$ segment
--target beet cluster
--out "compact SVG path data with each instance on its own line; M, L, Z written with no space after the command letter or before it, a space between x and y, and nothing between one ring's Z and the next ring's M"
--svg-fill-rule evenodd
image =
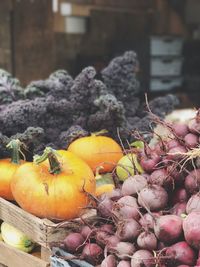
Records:
M136 174L127 178L123 183L119 183L118 187L110 193L104 194L96 200L97 208L97 219L94 223L81 226L78 233L72 233L67 236L63 242L63 248L80 258L87 261L95 266L99 264L103 267L151 267L155 266L170 267L189 267L200 266L200 195L199 191L200 187L200 167L199 163L200 151L199 143L200 135L200 119L198 110L196 117L190 120L188 124L172 123L171 124L162 122L168 131L168 135L163 138L161 134L153 146L144 142L144 147L133 150L137 155L144 173L137 173L137 168L135 168Z

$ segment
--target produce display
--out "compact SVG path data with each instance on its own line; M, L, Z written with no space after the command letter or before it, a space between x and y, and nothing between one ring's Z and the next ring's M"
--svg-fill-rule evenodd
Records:
M157 136L157 141L151 146L143 139L143 147L132 148L132 153L130 148L124 150L125 155L130 161L127 166L127 176L122 178L117 177L117 164L115 170L112 174L118 181L116 188L109 192L104 193L97 197L90 196L96 204L97 216L91 224L84 220L78 228L67 235L60 245L61 248L73 254L75 258L83 259L95 266L110 267L146 267L160 266L163 267L200 266L199 249L200 251L200 204L199 185L200 165L199 161L200 151L199 145L200 131L200 127L199 110L195 118L191 119L188 124L178 123L167 123L161 120L150 112L152 117L152 121L161 123L169 133L168 137ZM126 170L126 165L118 165Z
M178 102L176 97L172 95L156 98L148 103L144 103L137 78L138 62L135 52L130 51L116 58L99 74L101 80L96 80L96 70L92 67L85 68L74 80L65 70L56 71L47 79L30 83L23 89L18 80L5 71L0 71L0 197L14 203L27 212L40 218L48 219L56 225L54 230L58 231L68 222L77 224L64 239L55 244L72 254L75 259L82 259L95 266L109 267L200 266L200 197L199 193L200 179L199 143L200 137L200 111L187 123L168 123L162 120L174 107ZM4 242L26 252L30 252L35 245L28 237L4 221L1 225L1 235ZM153 131L155 124L161 124L168 133L167 137ZM84 219L82 215L87 213L90 208L98 212L91 220ZM54 246L53 241L48 246Z

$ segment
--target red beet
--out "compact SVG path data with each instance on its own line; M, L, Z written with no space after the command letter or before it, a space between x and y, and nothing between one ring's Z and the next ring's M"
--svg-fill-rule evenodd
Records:
M113 235L109 236L106 240L106 245L108 248L112 248L116 246L120 241L120 238L119 237L115 235Z
M114 226L110 224L104 224L99 227L100 231L103 231L111 235L114 234Z
M109 239L109 234L107 232L98 230L96 232L96 237L95 235L96 241L99 245L105 245L107 242L108 237Z
M68 252L72 252L72 253L76 252L80 250L80 246L84 243L84 239L82 235L79 233L70 233L70 235L69 233L65 239L64 239L63 243L65 248Z
M184 157L184 153L188 152L187 151L187 149L183 146L180 145L176 147L170 149L167 154L169 155L167 157L172 160L178 160L183 158Z
M195 118L193 119L191 119L188 123L188 127L190 132L195 134L198 133L199 135L200 131L200 124L199 119Z
M85 226L82 227L81 231L81 235L82 235L84 239L90 238L91 236L94 232L90 227L85 225Z
M170 211L170 214L175 214L173 215L181 216L181 214L185 214L186 212L186 204L187 206L186 202L182 202L184 203L178 203L174 205Z
M97 264L101 263L103 258L103 252L102 248L98 245L94 243L89 243L85 245L82 252L81 257L83 259L84 259L90 263L94 265Z
M181 236L182 232L182 219L179 217L175 215L163 215L156 219L156 221L154 225L154 232L159 241L161 241L165 243L171 243L176 241Z
M200 193L198 193L194 195L188 200L186 208L186 213L188 214L192 212L196 212L196 211L200 212Z
M165 168L163 168L161 169L155 170L151 173L150 178L151 179L149 179L152 184L156 184L165 187L163 188L168 188L171 184L172 186L173 181L172 177L169 174Z
M113 248L113 252L116 254L119 259L126 260L130 259L130 258L136 250L135 246L133 246L135 245L129 242L120 242L116 245L117 246Z
M191 212L183 221L183 229L184 235L186 242L194 248L195 248L199 250L200 248L200 230L199 232L200 226L200 212Z
M131 267L155 267L155 260L151 252L147 250L139 250L135 252L132 257L131 262Z
M156 250L157 248L157 239L153 233L148 231L145 231L143 232L138 236L137 241L137 245L138 245L140 249L146 249L152 251L152 250Z
M187 202L188 198L188 195L186 190L184 189L186 188L177 188L174 192L173 190L172 197L172 204L175 204L183 202Z
M179 123L175 123L173 126L173 130L176 135L177 136L182 138L189 133L189 130L187 125L185 124Z
M167 247L168 246L164 243L160 241L159 240L157 246L159 251L160 250L161 250Z
M144 155L141 155L140 163L143 169L148 173L153 171L154 170L161 159L160 156L159 157L156 153L152 153L148 155L142 154Z
M120 218L129 219L133 219L138 220L140 216L138 212L139 207L138 206L136 198L135 198L131 196L125 196L121 198L113 205L113 211L116 216Z
M142 207L150 209L152 211L158 211L163 209L166 207L168 200L168 195L166 191L161 186L157 185L152 185L145 188L142 190L141 191L138 196L138 202Z
M127 196L127 195L131 195L136 196L138 192L140 192L143 188L147 186L147 179L141 175L133 175L135 176L131 176L125 180L122 186L121 192L122 190L122 195Z
M107 192L107 196L112 200L115 201L121 198L122 196L121 189L120 188L116 188L117 189L113 189L111 192Z
M113 202L114 203L110 198L107 197L109 196L103 195L102 195L100 199L100 203L98 205L97 209L100 215L101 216L105 218L111 217L112 215Z
M175 140L176 139L172 139L167 142L167 147L169 151L170 149L175 147L180 146L180 145L179 141Z
M118 267L131 267L131 263L132 262L123 260L119 262L117 266Z
M199 191L200 185L200 169L196 169L192 171L191 171L189 175L186 176L185 181L185 187L188 193L192 194Z
M173 163L171 166L171 162L168 166L166 166L168 174L172 177L175 184L176 185L180 186L181 185L183 184L185 179L185 175L184 171L179 171L174 165ZM175 165L177 164L176 162Z
M134 241L132 240L136 239L140 232L141 227L136 220L132 219L126 219L119 223L118 222L117 229L117 236L123 241Z
M152 215L148 213L146 213L140 218L139 223L141 224L143 228L148 229L153 229L154 227L154 222L156 217L160 216L161 215L157 212L152 212ZM151 216L153 215L154 217Z
M185 145L189 148L195 148L198 144L198 136L194 134L190 133L189 133L184 137Z
M116 259L114 255L109 255L102 261L101 266L102 267L117 267L117 263Z
M200 157L197 157L195 160L195 165L198 170L200 167ZM200 137L199 139L199 144L200 142Z
M200 266L200 258L198 258L196 263L195 267L198 266Z
M170 263L173 264L172 267L175 264L184 264L192 266L194 266L194 265L196 261L196 254L194 250L184 241L181 241L167 248L166 253L166 255L170 257Z

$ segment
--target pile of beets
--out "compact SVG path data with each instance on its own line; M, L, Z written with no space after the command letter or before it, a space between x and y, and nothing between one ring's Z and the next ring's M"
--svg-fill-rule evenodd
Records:
M168 129L169 135L166 139L159 135L156 144L152 147L144 143L144 147L137 150L139 161L145 173L140 173L130 176L111 193L104 194L100 198L96 199L98 219L92 224L86 223L81 226L79 231L71 233L64 239L62 247L81 259L83 259L95 266L108 267L139 267L168 266L175 267L200 266L200 195L199 191L200 185L200 112L198 111L196 116L187 124L174 123L174 124L161 123Z

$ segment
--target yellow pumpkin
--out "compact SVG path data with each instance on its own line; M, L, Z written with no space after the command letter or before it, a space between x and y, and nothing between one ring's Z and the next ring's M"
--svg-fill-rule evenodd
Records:
M62 150L56 151L50 148L46 148L42 156L36 156L33 163L29 162L24 164L18 168L13 177L11 185L12 192L17 203L25 210L39 217L54 220L65 220L74 218L79 216L89 203L91 201L86 192L91 194L95 194L95 179L92 170L86 163L71 152ZM50 170L49 167L48 160L50 164Z
M7 158L3 159L0 160L0 197L1 197L8 200L14 200L13 194L12 194L10 185L14 173L18 168L22 162L21 160L20 162L19 152L20 154L20 147L22 143L18 140L12 140L6 147L12 150L12 154L11 158Z
M116 141L109 137L92 134L91 136L83 137L80 138L74 141L69 145L68 150L72 152L84 160L92 169L95 173L97 167L103 166L101 172L111 172L115 167L120 158L124 155L120 146Z

